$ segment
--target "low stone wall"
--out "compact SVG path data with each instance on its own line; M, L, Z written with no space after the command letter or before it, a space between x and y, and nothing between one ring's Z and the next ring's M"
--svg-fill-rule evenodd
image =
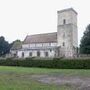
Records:
M90 54L80 54L79 53L78 58L86 59L90 59Z

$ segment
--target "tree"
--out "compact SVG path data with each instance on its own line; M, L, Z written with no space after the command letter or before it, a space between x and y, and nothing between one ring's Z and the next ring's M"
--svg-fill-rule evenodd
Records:
M9 53L10 49L9 43L6 41L5 40L5 39L2 35L0 38L0 56L4 55L8 53Z
M86 29L83 36L81 40L80 49L80 53L83 54L90 54L90 23L86 28Z
M14 50L21 49L22 45L22 42L20 40L17 40L13 41L10 45L11 49Z

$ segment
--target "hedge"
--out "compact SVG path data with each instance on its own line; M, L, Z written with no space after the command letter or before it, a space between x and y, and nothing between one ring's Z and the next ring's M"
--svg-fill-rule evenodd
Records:
M67 69L90 69L90 59L84 60L76 60L78 59L74 60L68 60L58 59L54 58L53 60L48 59L50 60L43 60L39 59L41 60L36 60L35 58L35 60L31 58L27 58L29 59L22 59L18 60L20 59L14 59L16 60L12 59L0 60L0 65L3 66L14 66L29 67L35 67L48 68L52 68Z

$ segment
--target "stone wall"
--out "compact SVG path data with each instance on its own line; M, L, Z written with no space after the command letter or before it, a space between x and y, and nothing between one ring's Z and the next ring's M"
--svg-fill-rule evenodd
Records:
M44 50L28 50L22 51L18 51L18 54L17 54L19 58L25 57L24 58L28 57L55 57L55 50L51 49L46 49ZM40 54L40 56L37 55L37 52L41 53ZM49 54L46 56L45 53ZM30 53L32 53L32 55L30 56ZM22 54L23 52L24 56Z

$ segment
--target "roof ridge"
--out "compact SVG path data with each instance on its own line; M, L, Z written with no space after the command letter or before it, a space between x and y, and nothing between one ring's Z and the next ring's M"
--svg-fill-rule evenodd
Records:
M36 34L28 35L25 37L32 36L41 35L52 34L56 33L58 32L54 32L50 33L44 33Z

